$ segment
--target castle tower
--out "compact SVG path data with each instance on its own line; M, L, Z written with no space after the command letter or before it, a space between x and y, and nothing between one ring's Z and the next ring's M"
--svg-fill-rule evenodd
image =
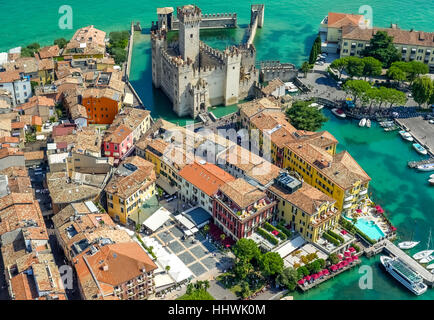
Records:
M224 51L225 55L224 57L226 77L224 87L224 105L230 105L238 103L239 87L240 78L241 54L238 48L233 47Z
M158 30L150 34L151 36L152 58L152 79L153 83L156 88L160 88L161 84L161 77L162 73L161 66L161 49L165 48L166 44L166 35L165 30Z
M179 50L181 55L184 60L190 59L193 63L197 65L199 57L199 45L200 41L199 36L199 27L201 20L202 15L201 10L197 6L191 5L185 5L177 8L177 16L179 20Z

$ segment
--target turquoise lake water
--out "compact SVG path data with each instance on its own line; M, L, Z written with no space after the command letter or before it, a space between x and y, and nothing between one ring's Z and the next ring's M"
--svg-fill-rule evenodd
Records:
M424 249L430 226L434 226L434 188L427 185L428 173L422 173L411 170L406 166L407 160L422 159L412 148L410 143L403 141L395 131L387 133L375 124L370 128L359 128L356 122L337 120L329 111L324 110L330 121L323 126L339 140L338 150L347 149L372 178L370 190L373 194L372 198L384 208L392 222L398 229L400 238L407 240L414 229L414 238L423 242L411 252ZM265 1L265 23L263 29L259 29L255 41L258 60L274 59L299 65L307 59L320 22L329 11L356 13L361 5L370 5L373 10L373 25L387 27L391 22L397 23L401 28L434 31L434 7L425 0L336 0L332 2L327 0L283 1ZM66 2L55 0L37 1L19 0L0 0L0 11L2 15L0 22L0 52L13 47L37 41L44 45L52 43L53 39L60 37L71 38L74 30L62 30L58 29L59 7ZM141 21L143 27L148 29L151 20L156 20L156 7L185 5L185 1L146 1L126 0L82 1L72 4L74 29L91 24L108 32L128 28L132 20ZM364 265L371 266L373 271L373 290L361 290L358 285L360 274L356 268L304 294L295 294L294 299L434 299L434 288L418 298L411 294L379 267L379 257L363 260ZM152 89L149 34L136 34L132 66L131 81L147 107L151 109L154 117L160 115L175 122L176 117L170 110L167 98L159 92ZM238 12L240 28L221 32L209 31L200 34L208 44L221 48L241 40L249 18L251 1L221 1L197 0L193 3L201 7L204 13Z

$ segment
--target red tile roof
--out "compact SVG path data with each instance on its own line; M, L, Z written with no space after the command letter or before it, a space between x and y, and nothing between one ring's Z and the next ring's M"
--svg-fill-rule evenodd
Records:
M179 173L180 176L208 195L211 196L215 194L221 186L230 181L234 181L236 177L234 177L217 166L213 164L207 163L203 164L196 162L185 166Z

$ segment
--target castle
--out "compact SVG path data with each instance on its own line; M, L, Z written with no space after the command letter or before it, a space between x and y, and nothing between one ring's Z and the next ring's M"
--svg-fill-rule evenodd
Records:
M231 105L253 94L253 84L259 80L259 72L255 66L256 56L256 50L253 44L243 44L229 47L222 51L213 48L201 41L199 35L202 19L215 19L215 15L202 15L201 9L194 5L187 5L177 8L177 15L176 26L178 30L179 38L177 42L168 43L166 35L171 29L174 20L171 8L164 8L157 10L160 25L151 32L152 53L152 78L154 86L163 90L172 103L174 112L179 116L190 116L195 119L200 113L206 113L209 106L224 105ZM252 9L252 17L254 16L255 29L263 26L263 5L254 5ZM223 14L221 19L232 19L231 27L236 26L236 15Z

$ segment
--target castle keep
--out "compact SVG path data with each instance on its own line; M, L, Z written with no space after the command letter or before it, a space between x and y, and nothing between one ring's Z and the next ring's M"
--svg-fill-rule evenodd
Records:
M172 103L174 112L179 116L190 116L195 119L201 112L206 113L209 106L222 105L231 105L253 94L252 89L254 83L258 81L259 73L255 66L256 56L256 50L253 44L248 43L229 47L222 51L212 48L200 40L199 33L203 17L201 9L193 5L187 5L177 8L177 26L179 34L178 41L169 44L166 37L167 32L171 29L173 19L170 8L157 9L159 21L164 21L151 33L152 53L152 78L154 86L163 90ZM255 17L255 23L258 27L262 27L264 6L252 6L252 13ZM236 26L236 21L231 26ZM226 13L222 17L227 17Z

